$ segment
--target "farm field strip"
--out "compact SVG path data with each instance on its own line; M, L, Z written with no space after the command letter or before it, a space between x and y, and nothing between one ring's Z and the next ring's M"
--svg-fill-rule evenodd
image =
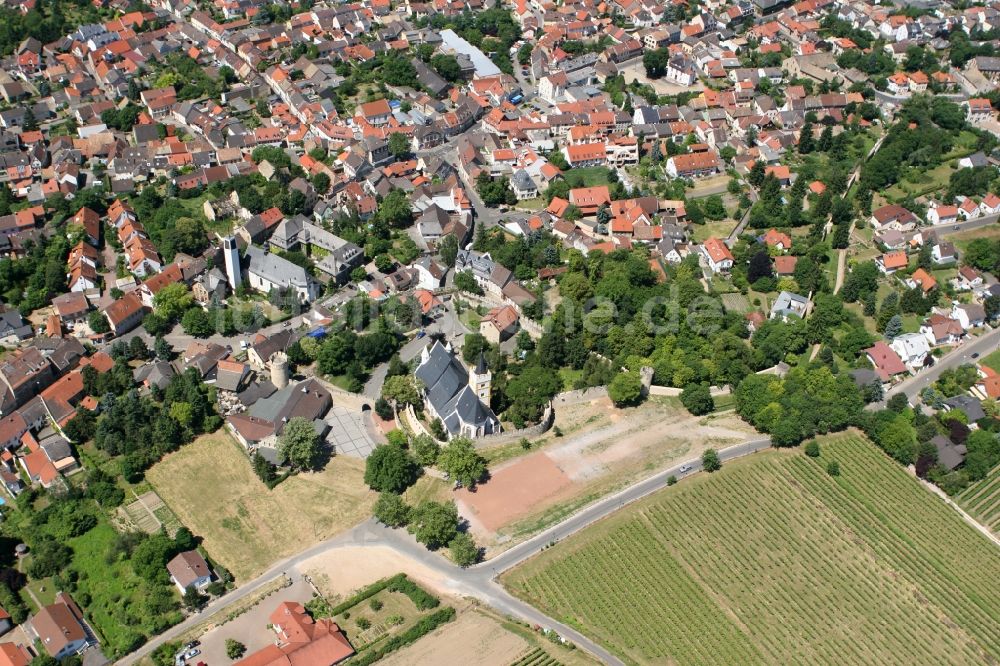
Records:
M855 435L825 438L818 461L797 451L775 452L729 464L716 475L699 475L569 539L502 577L511 591L591 635L628 662L729 663L965 664L996 660L1000 654L1000 591L996 584L1000 552L870 443ZM825 465L832 459L841 463L841 477L828 476ZM992 486L973 489L978 496ZM998 509L989 501L989 517Z

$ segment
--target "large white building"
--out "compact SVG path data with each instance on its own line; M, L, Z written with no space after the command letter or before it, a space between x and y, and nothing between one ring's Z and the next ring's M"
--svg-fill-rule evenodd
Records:
M319 285L308 273L304 268L278 256L256 247L250 247L246 253L249 259L248 276L250 285L254 290L264 293L269 293L273 290L286 291L290 290L295 292L300 302L310 302L315 300L319 293Z

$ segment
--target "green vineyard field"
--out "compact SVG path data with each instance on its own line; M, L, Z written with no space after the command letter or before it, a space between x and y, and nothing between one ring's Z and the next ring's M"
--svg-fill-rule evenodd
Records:
M962 508L974 518L997 534L1000 534L1000 465L992 470L986 478L971 486L955 498Z
M821 440L822 456L813 460L799 450L767 452L727 464L718 474L701 474L657 494L551 548L503 577L508 589L556 618L581 630L630 663L728 664L977 664L1000 661L1000 550L860 435L842 435ZM825 472L829 460L838 460L842 473L836 478Z

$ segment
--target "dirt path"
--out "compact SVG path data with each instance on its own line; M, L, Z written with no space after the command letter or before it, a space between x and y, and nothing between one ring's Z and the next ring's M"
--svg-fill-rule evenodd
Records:
M847 251L846 249L840 249L838 256L838 265L836 278L833 293L837 294L842 287L845 275Z

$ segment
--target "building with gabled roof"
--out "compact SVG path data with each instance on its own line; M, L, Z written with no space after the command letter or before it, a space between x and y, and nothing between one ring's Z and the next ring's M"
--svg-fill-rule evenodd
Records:
M489 406L491 381L491 375L481 354L475 368L466 369L448 346L443 345L437 340L423 349L420 362L415 371L415 377L422 382L425 404L432 417L440 419L450 436L478 437L500 431L499 421Z

